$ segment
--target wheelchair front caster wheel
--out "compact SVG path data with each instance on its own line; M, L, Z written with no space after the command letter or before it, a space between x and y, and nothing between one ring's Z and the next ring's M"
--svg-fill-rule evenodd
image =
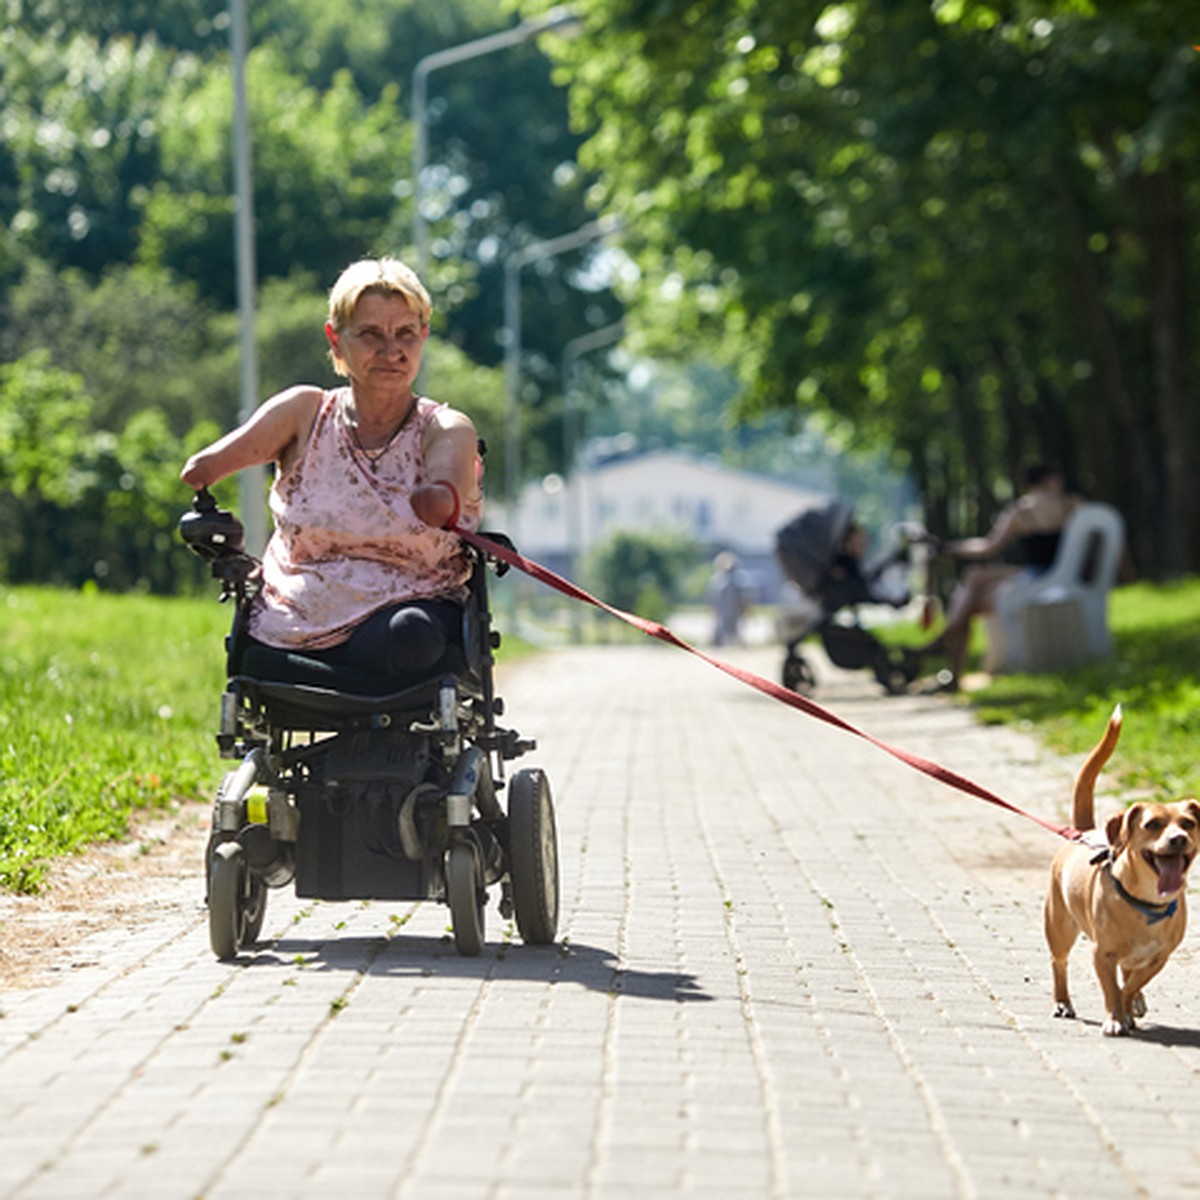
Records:
M236 840L219 843L213 850L210 865L208 896L210 943L215 956L222 961L232 960L242 948L253 944L259 936L265 915L267 889L263 881L251 875L246 865L244 849Z
M477 852L468 841L460 841L451 846L446 863L446 888L455 945L460 955L473 958L481 953L484 945L485 913L484 902L485 898Z

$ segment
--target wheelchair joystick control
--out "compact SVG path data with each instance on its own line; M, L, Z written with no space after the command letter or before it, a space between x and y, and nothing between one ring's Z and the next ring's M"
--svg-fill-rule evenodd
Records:
M245 544L244 526L232 512L218 508L215 500L205 486L196 491L191 510L180 518L178 525L180 535L189 548L204 560L211 561L230 555L243 553Z

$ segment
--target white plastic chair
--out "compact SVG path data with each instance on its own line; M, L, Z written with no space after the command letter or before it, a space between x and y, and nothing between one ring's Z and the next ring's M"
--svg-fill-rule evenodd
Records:
M1053 565L1040 575L1022 574L1002 586L997 594L995 612L987 615L988 647L984 667L991 672L1042 671L1060 669L1106 656L1112 651L1107 616L1107 597L1115 583L1124 542L1124 520L1111 505L1091 502L1078 507L1065 527Z

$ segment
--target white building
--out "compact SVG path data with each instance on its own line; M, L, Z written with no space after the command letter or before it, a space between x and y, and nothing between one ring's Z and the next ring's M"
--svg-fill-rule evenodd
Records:
M781 579L774 558L775 532L801 510L828 501L833 490L831 471L827 480L809 477L810 486L799 486L669 450L626 454L580 468L569 482L556 475L525 486L514 520L503 505L489 502L484 524L511 534L522 553L574 578L576 556L617 529L677 530L694 538L709 555L728 548L738 554L744 569L756 579L762 600L774 599Z

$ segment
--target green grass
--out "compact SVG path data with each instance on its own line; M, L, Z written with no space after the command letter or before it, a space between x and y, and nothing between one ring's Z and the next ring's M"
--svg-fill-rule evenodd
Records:
M231 611L211 598L186 599L88 594L33 588L0 589L0 889L38 891L50 860L96 841L123 838L135 809L170 808L181 799L211 796L224 770L213 740L223 679L223 641ZM1051 748L1077 754L1095 744L1115 702L1126 711L1122 742L1108 771L1127 788L1150 789L1170 800L1200 791L1200 579L1167 586L1138 585L1114 591L1109 612L1116 650L1110 660L1065 674L1001 677L966 698L984 722L1017 724L1033 729ZM506 636L501 658L519 657L531 649ZM919 640L926 634L888 628L888 639Z
M1200 579L1165 585L1139 584L1114 590L1110 599L1109 621L1115 648L1111 659L1061 674L996 676L987 688L971 693L968 700L983 722L1028 725L1053 749L1074 753L1086 751L1097 741L1116 702L1123 706L1124 721L1120 745L1107 771L1125 787L1150 790L1169 800L1200 794Z
M1200 578L1160 585L1140 584L1115 589L1110 596L1109 623L1115 650L1110 658L1075 670L1052 674L993 676L988 686L962 694L959 702L970 705L983 724L1013 724L1033 731L1052 750L1073 754L1085 752L1098 741L1116 703L1123 705L1124 721L1120 743L1105 775L1127 790L1150 791L1167 801L1200 794ZM872 632L891 645L914 646L926 643L937 629L921 630L915 623L901 622L873 626ZM968 671L978 671L987 645L983 622L974 623ZM930 671L943 664L932 658L925 665Z
M170 599L26 588L0 588L0 888L35 892L42 884L48 860L93 842L125 837L134 808L168 808L182 798L211 794L222 773L213 738L223 677L222 641L231 612L213 599Z
M214 738L224 677L224 640L233 611L214 597L172 598L0 587L0 890L38 892L50 861L92 843L126 837L135 809L170 809L182 800L211 797L228 765L219 759ZM534 650L526 642L506 636L498 657L510 661Z

